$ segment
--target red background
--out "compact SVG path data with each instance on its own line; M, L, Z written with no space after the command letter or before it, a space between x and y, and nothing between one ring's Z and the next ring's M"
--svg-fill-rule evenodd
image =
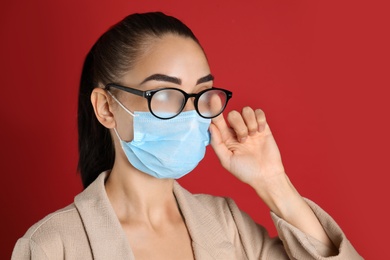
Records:
M367 259L390 259L387 235L389 231L388 189L390 133L389 112L389 45L389 6L385 6L387 1L292 1L288 0L238 1L127 1L79 1L23 0L1 2L0 20L1 98L1 215L0 226L1 242L0 259L9 259L16 240L34 223L49 213L72 202L74 196L82 190L79 177L76 173L77 155L77 132L76 119L78 83L83 60L90 47L108 27L130 13L159 10L178 17L193 29L207 53L212 71L216 78L215 85L235 92L228 109L240 109L246 105L263 108L280 148L288 174L302 195L315 201L334 217L358 251ZM206 158L194 172L180 181L188 190L233 197L242 209L275 234L268 211L250 188L242 184L220 167L213 151L209 149Z

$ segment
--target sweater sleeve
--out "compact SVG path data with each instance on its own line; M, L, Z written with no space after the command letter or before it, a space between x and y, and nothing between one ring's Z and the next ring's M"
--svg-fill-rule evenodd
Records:
M346 260L363 259L356 251L348 240L345 235L337 224L329 215L313 202L309 200L306 201L315 214L337 250L337 253L319 241L296 228L285 221L272 212L271 215L278 232L278 237L274 238L270 238L268 234L263 227L257 224L245 213L239 210L233 200L227 199L227 202L231 211L239 233L241 244L246 254L248 259L313 259L324 260L328 259L337 260Z

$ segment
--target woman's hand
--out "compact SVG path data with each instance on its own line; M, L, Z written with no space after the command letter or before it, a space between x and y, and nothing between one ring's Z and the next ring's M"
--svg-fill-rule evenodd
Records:
M213 119L210 127L211 137L211 144L217 155L223 167L225 168L241 181L250 185L254 188L267 188L263 186L273 181L276 176L284 175L284 169L281 158L280 153L266 120L264 112L259 109L254 110L249 107L244 107L241 113L232 110L227 116L228 125L222 115Z
M260 197L274 213L307 234L309 234L330 247L334 247L318 220L310 208L296 190L285 173L281 158L280 153L266 120L264 112L260 109L254 110L249 107L244 107L241 113L232 110L227 117L228 125L222 115L213 119L210 127L211 137L211 144L217 155L223 167L229 171L240 180L252 186Z

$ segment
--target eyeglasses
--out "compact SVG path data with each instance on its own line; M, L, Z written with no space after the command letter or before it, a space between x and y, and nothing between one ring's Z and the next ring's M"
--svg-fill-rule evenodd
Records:
M145 98L148 100L148 107L151 113L156 117L160 119L169 119L173 118L182 112L186 104L188 99L194 97L194 105L197 112L201 117L209 119L216 117L223 112L229 100L232 96L232 92L224 89L216 88L212 88L204 90L196 94L189 94L178 88L165 88L143 91L136 89L119 85L114 83L110 83L105 86L106 91L113 87Z

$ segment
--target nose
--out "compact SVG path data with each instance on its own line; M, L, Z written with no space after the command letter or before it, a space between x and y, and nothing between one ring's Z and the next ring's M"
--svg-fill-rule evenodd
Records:
M189 97L183 109L183 111L188 111L195 110L195 108L194 101L195 97Z

